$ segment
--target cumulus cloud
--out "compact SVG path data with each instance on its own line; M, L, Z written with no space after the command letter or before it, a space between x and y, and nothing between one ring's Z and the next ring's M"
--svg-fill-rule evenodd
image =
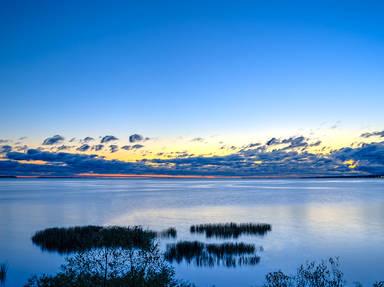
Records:
M144 137L142 135L138 134L133 134L129 136L129 142L132 143L139 142L144 140Z
M107 143L109 142L118 140L118 138L114 136L110 135L107 135L103 137L102 136L101 143Z
M361 137L365 138L376 137L384 137L384 131L378 131L374 132L368 132L361 134Z
M54 135L54 136L46 138L43 142L42 144L45 145L54 145L60 143L64 141L64 137L60 135Z
M194 138L190 141L195 142L204 142L204 138L200 137L195 137L197 138Z
M117 152L119 148L118 149L118 145L109 145L109 149L111 153L113 153Z
M103 149L104 147L104 145L102 144L96 144L98 145L94 145L92 148L92 150L97 151L99 151Z
M95 140L94 139L93 137L86 136L88 137L85 137L82 141L82 142L87 143Z
M274 137L272 138L266 142L266 145L269 146L273 145L280 144L280 140Z
M121 147L123 149L127 151L131 150L135 150L140 149L144 147L145 146L140 144L136 144L134 145L125 145Z
M0 139L0 143L7 143L11 140L6 139Z
M11 151L12 151L12 146L8 145L4 145L0 147L0 153L7 153Z
M75 150L79 151L84 152L89 150L91 147L91 146L87 144L84 144L82 145Z

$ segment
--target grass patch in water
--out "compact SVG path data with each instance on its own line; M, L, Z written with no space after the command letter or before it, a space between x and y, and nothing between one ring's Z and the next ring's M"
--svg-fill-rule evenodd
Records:
M191 233L201 233L199 234L205 233L207 238L215 237L222 238L238 238L241 234L252 235L263 235L272 230L271 224L259 223L244 223L240 224L232 223L225 223L223 224L207 224L193 225L189 228Z

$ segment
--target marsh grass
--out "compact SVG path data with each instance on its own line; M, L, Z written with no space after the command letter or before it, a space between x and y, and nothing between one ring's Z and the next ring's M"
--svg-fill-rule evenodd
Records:
M255 253L256 248L253 244L237 243L207 244L197 241L181 241L175 244L168 244L164 256L167 261L180 263L184 261L190 264L192 263L197 266L201 267L205 266L212 267L216 265L218 266L222 265L228 267L234 267L244 265L256 265L261 260Z
M163 238L176 238L177 236L177 232L176 228L172 227L169 228L164 230L158 233L158 237Z
M123 227L113 226L109 227L95 226L83 226L81 227L57 228L49 228L35 233L32 238L33 243L41 247L42 250L52 251L56 251L60 253L69 253L89 250L95 248L111 247L134 248L138 248L145 249L150 247L156 235L156 233L152 231L143 229L139 226L129 227Z
M207 224L193 225L189 228L191 233L201 233L199 234L205 233L207 238L215 237L220 238L238 238L241 234L252 235L263 235L272 230L271 224L260 223L254 224L256 223L244 223L240 224L232 223L225 223L223 224Z

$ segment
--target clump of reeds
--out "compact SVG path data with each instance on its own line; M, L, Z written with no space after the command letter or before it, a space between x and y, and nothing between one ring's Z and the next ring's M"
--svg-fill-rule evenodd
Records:
M94 248L111 247L134 248L140 248L144 249L150 247L154 238L156 237L156 233L152 231L143 229L139 226L129 227L121 227L113 226L109 227L95 226L85 226L81 227L57 228L50 228L36 232L32 238L33 243L39 246L44 250L52 251L56 251L60 253L67 253L88 250Z
M261 261L259 257L255 255L255 247L253 244L237 243L207 244L196 241L182 241L175 244L168 244L167 249L164 255L167 261L180 263L184 261L188 263L193 263L198 266L208 266L223 265L227 267L235 267L238 265L254 265Z
M6 281L7 269L7 265L5 263L1 263L3 264L0 264L0 284L2 284Z
M162 238L176 238L177 236L177 232L176 228L172 227L169 228L164 230L158 233L158 236Z
M213 237L230 238L238 238L241 234L252 235L263 235L272 230L271 224L260 223L254 224L256 223L244 223L240 224L232 223L225 223L223 224L207 224L193 225L189 228L191 233L205 233L207 238Z

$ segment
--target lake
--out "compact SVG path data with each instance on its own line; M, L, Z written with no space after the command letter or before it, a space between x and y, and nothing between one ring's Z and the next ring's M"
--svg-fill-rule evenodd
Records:
M6 286L21 286L34 273L56 273L63 262L63 256L53 252L44 252L32 243L31 237L36 231L54 226L95 225L140 225L158 231L171 227L177 228L177 239L166 239L160 243L163 249L169 243L185 240L198 240L206 243L235 241L255 244L260 261L254 265L244 265L236 267L216 266L198 266L184 262L180 264L173 263L177 277L193 282L198 286L253 286L262 284L266 273L280 269L287 273L294 272L298 266L308 260L318 260L338 256L348 282L359 281L367 286L377 280L384 280L384 179L275 179L271 180L193 179L0 179L0 262L6 262L8 266ZM270 223L273 229L262 236L242 235L235 239L206 238L203 234L192 234L189 227L194 224L227 222L244 223Z

